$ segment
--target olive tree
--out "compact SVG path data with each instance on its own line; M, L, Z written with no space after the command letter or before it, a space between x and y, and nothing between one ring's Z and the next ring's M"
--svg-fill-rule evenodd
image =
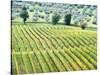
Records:
M45 18L46 22L49 22L49 14L48 14L46 16L45 14L44 20Z
M33 16L32 18L33 22L37 22L39 18L39 13L36 11Z

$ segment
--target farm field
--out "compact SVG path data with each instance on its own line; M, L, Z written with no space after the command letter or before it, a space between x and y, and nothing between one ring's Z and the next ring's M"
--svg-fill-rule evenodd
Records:
M97 43L97 37L96 30L93 26L93 28L88 28L88 26L86 30L82 30L80 27L61 25L53 25L46 23L26 23L26 25L25 25L22 23L12 23L12 27L11 25L12 31L12 42L11 40L12 46L11 50L12 60L12 74L20 74L37 73L56 72L72 71L89 70L96 70L97 68L97 47L96 49Z

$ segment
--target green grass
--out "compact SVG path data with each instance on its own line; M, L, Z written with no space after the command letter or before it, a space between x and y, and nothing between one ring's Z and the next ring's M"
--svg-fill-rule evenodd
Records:
M78 26L66 26L61 24L55 25L54 25L47 23L26 23L26 25L22 24L24 23L17 22L16 23L12 23L12 61L12 66L13 64L12 70L12 74L38 73L55 72L66 71L70 71L89 70L93 70L97 69L97 52L96 43L97 38L96 33L96 27L89 27L85 30L83 30Z

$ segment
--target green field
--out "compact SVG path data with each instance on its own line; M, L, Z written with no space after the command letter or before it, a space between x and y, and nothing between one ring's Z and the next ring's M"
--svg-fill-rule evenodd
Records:
M81 30L81 28L79 27L70 26L58 25L54 25L42 23L28 23L25 25L24 25L21 23L13 23L11 29L12 27L12 74L19 74L36 73L55 72L71 71L88 70L93 70L97 69L97 50L96 45L97 47L97 42L96 29L94 28L88 28L85 30Z

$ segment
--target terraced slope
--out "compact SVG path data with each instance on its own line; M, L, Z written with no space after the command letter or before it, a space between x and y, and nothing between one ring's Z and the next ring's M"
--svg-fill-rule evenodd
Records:
M88 70L95 70L97 67L97 61L96 40L97 39L95 31L85 30L81 30L80 28L74 27L58 26L42 26L26 25L22 25L18 24L20 25L12 25L12 73L14 74L31 73L51 72L56 72L71 71Z

